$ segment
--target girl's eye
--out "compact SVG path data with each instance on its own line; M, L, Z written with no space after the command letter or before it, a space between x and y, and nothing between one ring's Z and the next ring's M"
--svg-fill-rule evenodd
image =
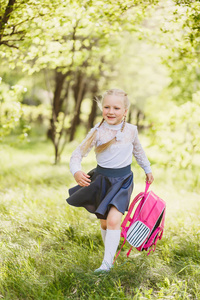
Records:
M115 109L117 110L121 109L117 107Z
M110 107L106 106L104 108L108 109Z

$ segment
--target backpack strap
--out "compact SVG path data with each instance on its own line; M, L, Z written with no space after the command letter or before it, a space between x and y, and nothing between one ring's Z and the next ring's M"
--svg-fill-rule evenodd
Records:
M153 250L153 253L156 249L157 240L160 239L161 239L163 233L163 229L159 227L158 227L156 231L155 231L153 236L152 237L151 241L148 242L148 244L146 244L144 249L147 251L149 248L149 251L147 255L149 256L149 255ZM155 239L152 245L151 244L151 243L153 239Z
M122 228L125 228L127 223L127 222L133 220L130 217L134 207L138 201L144 197L144 192L142 192L136 196L132 202L128 210L128 212L121 225Z
M158 227L154 232L148 242L145 244L144 249L147 250L148 250L148 249L151 245L153 241L153 245L155 245L157 241L160 236L161 233L162 235L162 231L161 227Z
M126 241L126 239L125 237L122 245L120 249L116 255L114 260L112 264L114 264L122 249Z
M165 217L166 209L166 205L165 207L162 220L160 226L163 230L164 229Z
M132 219L130 217L134 207L138 201L142 199L143 198L145 198L149 188L150 185L147 181L146 183L145 192L142 192L137 195L132 202L128 210L128 212L121 225L122 229L122 232L124 228L125 228L128 221L132 221Z
M160 225L155 231L148 242L145 244L145 248L143 249L148 250L151 244L152 244L153 249L150 249L147 255L149 255L152 250L154 252L156 248L156 244L158 239L161 240L163 233L164 229L165 215L166 207L165 207L162 220ZM154 240L153 245L152 242L153 240Z

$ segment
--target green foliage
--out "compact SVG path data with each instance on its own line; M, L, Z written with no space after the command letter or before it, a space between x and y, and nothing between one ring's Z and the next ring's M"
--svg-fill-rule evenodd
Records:
M200 106L199 102L200 92L196 92L198 93L193 94L193 99L181 105L176 105L172 102L165 106L165 110L161 110L157 115L157 119L155 120L151 119L153 124L151 130L152 140L151 144L157 145L158 148L162 151L164 159L160 163L168 167L172 166L178 169L185 169L192 168L193 163L198 165L198 161L197 158L200 153L200 122L199 118L200 110ZM168 111L168 114L165 113Z
M19 27L18 32L22 31L24 35L22 40L17 45L19 49L7 49L3 48L1 53L3 57L7 57L11 64L15 63L31 74L47 67L54 69L61 66L63 74L68 70L69 66L76 68L82 65L85 60L91 60L90 66L91 68L90 72L97 70L100 62L97 58L103 51L105 55L109 55L111 44L118 42L114 40L123 29L121 27L131 26L133 27L142 20L143 8L142 2L138 1L139 8L135 7L135 1L126 1L110 2L100 1L92 2L66 1L62 2L58 1L53 2L46 0L41 3L30 0L25 4L19 1L18 6L14 6L12 14L10 15L9 24L5 29L4 34L10 36L13 25ZM133 10L131 15L125 12ZM150 3L146 2L144 7ZM21 17L21 22L18 21Z
M168 10L169 14L164 17L164 21L161 27L161 32L164 33L161 39L161 43L167 50L163 60L163 61L168 67L171 75L172 81L170 86L171 90L171 99L177 102L182 103L192 98L192 94L197 92L200 88L199 82L200 76L199 65L200 67L199 54L200 45L199 14L200 5L199 1L174 1L178 5L174 5L173 9Z
M22 124L21 120L23 120L21 118L23 114L23 106L21 103L22 98L24 93L26 92L26 88L22 86L18 85L10 86L1 80L0 83L0 140L2 141L3 137L10 134L17 126L21 126L22 131L20 137L20 139L26 139L28 135L28 132L30 128L26 123Z
M160 50L155 45L147 44L144 39L138 41L138 35L134 38L131 33L126 33L121 39L119 44L121 49L123 53L119 59L117 64L115 68L114 76L110 81L110 85L116 86L121 88L125 90L128 94L129 99L132 105L130 110L132 114L137 114L138 111L145 113L146 103L151 100L152 95L157 98L162 90L169 84L168 71L165 66L162 65L160 60L158 56L160 55ZM133 119L132 122L136 122Z

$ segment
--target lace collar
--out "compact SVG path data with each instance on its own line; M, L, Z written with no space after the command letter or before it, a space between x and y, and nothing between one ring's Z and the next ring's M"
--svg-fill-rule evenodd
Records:
M122 127L123 122L122 122L119 124L115 125L111 125L106 122L105 120L104 123L103 123L106 128L114 130L120 130Z

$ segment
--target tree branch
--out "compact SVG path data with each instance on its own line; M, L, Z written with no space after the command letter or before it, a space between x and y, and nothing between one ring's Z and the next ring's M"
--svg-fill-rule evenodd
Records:
M0 42L2 39L5 28L5 24L6 25L9 19L11 14L13 11L14 5L16 1L17 0L9 0L9 1L6 8L5 12L2 19L0 23Z
M21 30L22 31L14 31L16 32L12 31L11 33L5 34L4 33L4 37L12 36L18 34L25 34L25 32Z
M14 48L19 49L19 47L13 44L8 44L12 41L7 41L9 40L5 41L0 41L0 45L5 45L11 48ZM19 41L21 40L16 40ZM16 41L15 39L14 41Z

